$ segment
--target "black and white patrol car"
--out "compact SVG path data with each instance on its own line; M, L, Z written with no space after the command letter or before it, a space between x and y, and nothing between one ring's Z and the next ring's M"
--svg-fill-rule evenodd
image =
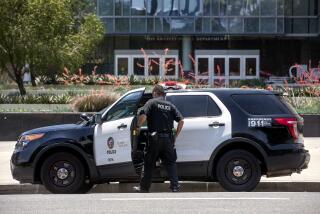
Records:
M304 149L302 132L303 120L292 107L287 104L280 95L269 91L261 90L226 89L205 89L201 90L168 91L165 98L175 104L184 117L185 125L176 142L178 172L180 180L195 181L218 181L227 191L251 191L257 186L262 175L269 177L289 175L307 168L310 158L309 152ZM115 181L126 182L138 181L143 161L144 148L147 140L146 135L148 131L144 126L138 136L135 130L137 110L145 104L151 97L151 93L145 93L145 88L129 91L109 107L91 117L82 114L83 123L78 124L58 125L34 129L20 135L11 159L11 169L13 177L23 183L32 183L43 184L51 193L77 193L86 192L95 184ZM154 174L154 181L162 182L168 179L161 163L156 166Z

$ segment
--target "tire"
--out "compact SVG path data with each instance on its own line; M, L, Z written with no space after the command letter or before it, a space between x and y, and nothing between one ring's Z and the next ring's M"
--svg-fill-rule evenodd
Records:
M231 150L222 156L219 160L216 168L216 172L217 178L220 184L225 190L233 192L248 191L253 191L260 181L261 177L261 168L258 160L255 156L248 152L244 150Z
M62 152L53 154L46 159L43 164L41 168L41 178L42 182L48 191L52 193L59 194L68 194L81 193L89 190L92 186L85 184L85 170L83 165L79 159L75 156L69 153Z
M84 194L90 191L94 185L94 184L90 182L88 183L84 183L80 189L81 190L77 191L77 193L82 194Z

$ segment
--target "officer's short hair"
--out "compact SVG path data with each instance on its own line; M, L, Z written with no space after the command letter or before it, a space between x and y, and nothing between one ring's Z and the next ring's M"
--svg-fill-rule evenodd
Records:
M159 86L158 84L154 86L152 93L155 93L160 96L164 96L165 94L164 88L160 85Z

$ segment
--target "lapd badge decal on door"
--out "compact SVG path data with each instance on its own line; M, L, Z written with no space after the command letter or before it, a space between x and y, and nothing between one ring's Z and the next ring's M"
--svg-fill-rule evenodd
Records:
M107 145L108 149L107 150L107 154L111 155L112 154L116 154L116 150L112 148L114 148L114 139L111 137L109 137L107 141Z

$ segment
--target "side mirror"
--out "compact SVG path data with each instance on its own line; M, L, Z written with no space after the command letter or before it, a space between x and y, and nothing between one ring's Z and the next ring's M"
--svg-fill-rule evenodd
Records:
M95 114L94 117L94 122L97 124L101 125L103 123L102 119L102 115L100 114Z
M81 119L85 121L89 121L90 120L89 116L85 113L82 113L80 116Z

